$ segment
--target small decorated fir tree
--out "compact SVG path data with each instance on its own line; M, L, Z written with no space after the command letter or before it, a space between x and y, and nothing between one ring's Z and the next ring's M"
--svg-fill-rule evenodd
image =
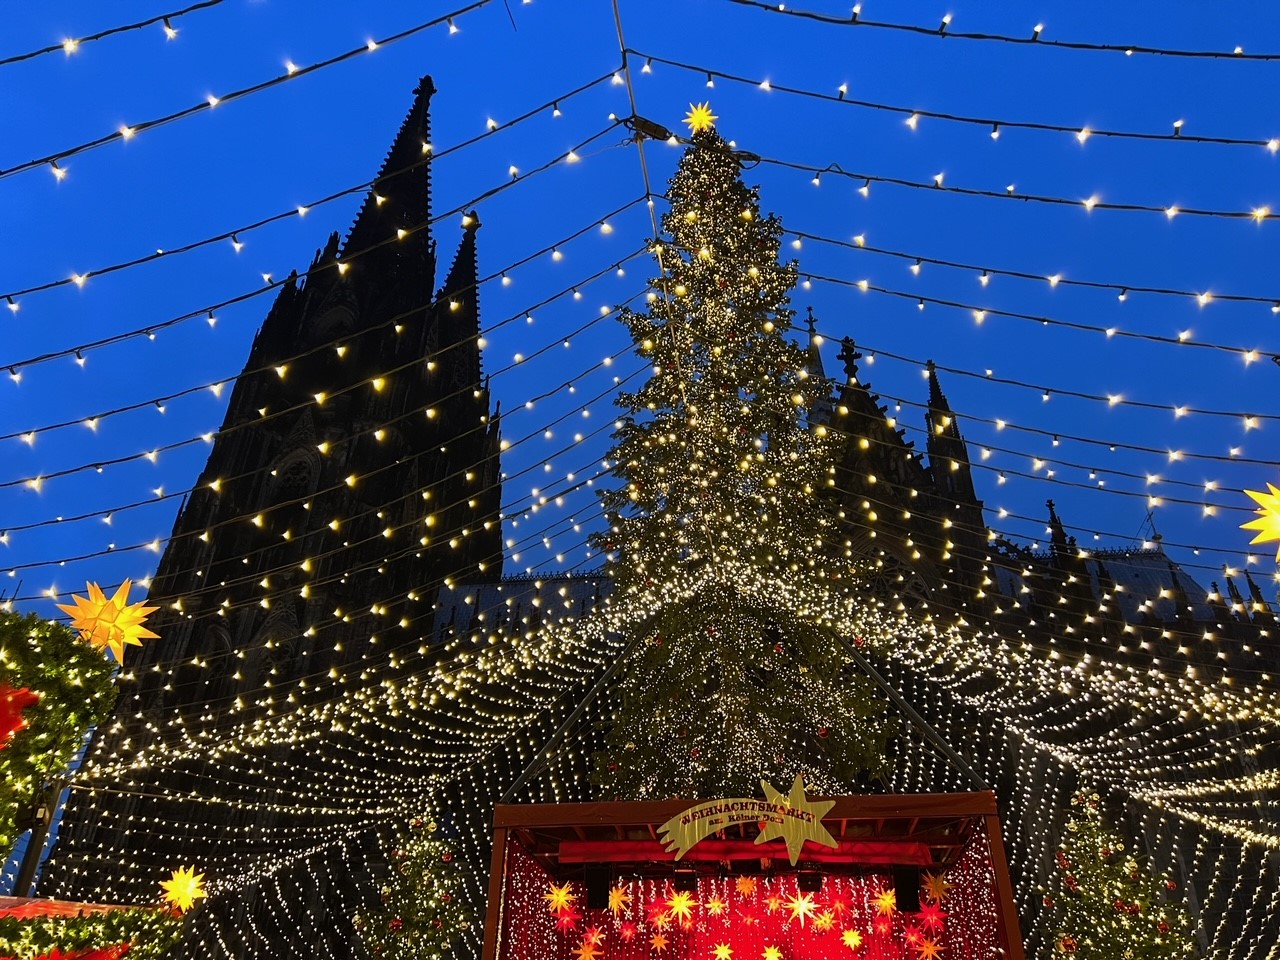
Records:
M471 915L463 896L464 865L456 858L453 845L439 838L437 824L424 818L415 818L390 854L391 880L382 890L382 909L374 913L357 915L354 923L368 952L377 960L436 960L446 954L462 933L470 927Z
M1072 816L1056 856L1058 871L1056 893L1045 896L1045 903L1053 912L1056 951L1085 960L1164 960L1191 955L1193 947L1189 919L1181 905L1167 900L1176 883L1151 876L1118 835L1108 831L1102 820L1099 797L1095 794L1074 796Z
M616 586L613 627L640 644L625 668L621 704L595 775L608 797L758 793L761 777L787 783L800 771L819 790L844 789L861 774L882 769L889 724L867 678L852 670L833 632L860 637L869 611L854 598L858 579L827 488L834 483L834 450L825 426L809 423L808 412L830 393L831 383L806 369L806 353L786 337L792 328L788 293L797 280L796 266L778 262L781 226L777 217L761 215L757 192L740 180L741 158L713 128L709 107L701 106L689 115L694 137L670 183L663 236L651 246L660 268L646 313L622 313L639 354L653 369L642 389L618 398L623 409L609 461L620 484L601 495L611 529L596 539Z
M9 737L0 736L0 851L7 851L26 827L21 824L26 809L40 800L46 784L64 775L83 745L86 733L108 715L117 695L113 680L116 664L67 626L31 615L0 612L0 716L4 717L0 733L9 732Z

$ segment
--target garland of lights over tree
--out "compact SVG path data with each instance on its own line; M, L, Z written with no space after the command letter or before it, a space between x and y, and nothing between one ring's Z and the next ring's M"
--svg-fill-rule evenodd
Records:
M607 555L616 591L610 602L634 613L620 627L635 642L623 676L621 701L594 776L607 795L630 797L724 795L757 793L761 777L787 783L800 771L817 790L847 789L858 777L882 771L891 724L867 677L853 671L832 634L831 597L852 597L860 581L826 489L834 484L833 438L806 416L830 392L831 382L806 370L806 354L786 337L792 328L788 293L798 280L796 266L778 262L781 221L761 216L757 190L742 183L740 157L716 131L708 105L691 110L692 141L668 187L671 208L652 247L660 270L646 313L621 313L639 353L653 368L643 388L620 396L621 415L609 461L620 485L600 495L611 525L595 542Z
M1055 895L1046 895L1045 904L1053 911L1056 951L1085 960L1160 960L1191 956L1194 947L1187 913L1180 903L1168 902L1177 884L1148 874L1118 835L1109 831L1102 820L1100 798L1096 794L1074 796L1072 815L1056 856L1058 874Z

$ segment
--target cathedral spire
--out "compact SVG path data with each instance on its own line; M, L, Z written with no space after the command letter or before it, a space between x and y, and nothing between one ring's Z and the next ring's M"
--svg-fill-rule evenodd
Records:
M928 427L927 446L935 484L940 492L948 496L977 503L967 447L959 430L958 424L938 381L935 363L930 359L926 364L929 383L929 402L926 418Z
M806 349L806 367L809 375L825 380L826 376L820 348L823 339L817 332L811 305L807 310L807 321L808 341ZM809 413L810 425L831 424L834 411L830 389L815 405Z
M430 100L436 91L430 76L424 76L414 89L415 99L344 244L344 257L352 257L380 244L379 249L362 256L384 259L386 250L392 252L391 258L406 263L428 263L434 273L433 250L429 228L430 210L430 157L431 149L429 119Z
M1045 501L1049 512L1049 523L1052 547L1055 553L1065 550L1069 544L1064 527L1056 511L1054 500L1049 499Z
M463 235L450 270L437 296L439 322L441 326L438 343L441 349L452 349L457 356L452 362L465 369L475 385L479 387L481 379L481 362L479 345L480 329L478 296L479 286L476 235L481 224L476 213L471 211L463 216Z
M1245 577L1250 592L1252 603L1251 607L1254 622L1263 623L1275 623L1275 618L1272 609L1263 596L1259 587L1253 579L1249 571L1245 569Z

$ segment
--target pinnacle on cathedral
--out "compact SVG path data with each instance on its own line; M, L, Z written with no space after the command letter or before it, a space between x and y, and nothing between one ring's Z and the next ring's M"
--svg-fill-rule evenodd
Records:
M502 563L498 427L481 372L476 236L479 218L468 215L453 265L436 293L436 246L430 220L429 106L435 87L426 77L344 244L332 233L305 275L285 282L253 342L204 470L177 518L148 599L163 609L152 619L163 639L148 647L121 678L115 716L95 734L85 765L110 764L146 743L149 723L178 716L216 729L274 714L310 697L325 698L307 679L413 660L429 634L440 583L500 575ZM199 781L179 764L144 791L174 800L146 801L129 793L141 783L125 772L116 792L77 794L66 810L56 853L46 868L43 890L96 902L145 898L153 883L147 863L159 868L179 858L210 864L224 835L242 821L230 805L238 789L224 784L226 805L202 804L203 825L140 849L123 827L157 801L169 821L183 821L178 796ZM139 866L129 877L119 876L115 866L126 858Z

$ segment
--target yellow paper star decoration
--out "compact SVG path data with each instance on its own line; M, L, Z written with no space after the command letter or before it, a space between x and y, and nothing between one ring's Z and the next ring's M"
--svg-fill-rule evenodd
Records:
M130 604L127 599L133 582L126 578L109 601L102 589L95 583L86 584L89 597L72 594L73 605L58 604L59 609L71 616L71 627L79 631L83 640L100 649L109 649L115 659L122 664L125 645L140 645L143 639L159 638L156 634L142 626L147 616L159 608L141 603Z
M816 912L816 905L812 896L808 893L798 894L786 902L792 919L799 921L802 928L807 917L813 916Z
M616 916L627 908L632 898L630 893L622 886L610 888L608 906L611 912Z
M846 929L842 934L842 940L844 944L852 950L856 950L862 945L863 939L861 932L855 929Z
M1255 519L1241 525L1240 528L1259 531L1250 544L1272 541L1280 541L1280 489L1268 482L1269 494L1245 489L1245 493L1258 503L1259 507L1256 511L1259 516ZM1280 548L1277 548L1277 560L1280 560Z
M923 878L926 899L935 903L939 903L946 898L952 886L946 879L944 874L938 873L926 873Z
M684 121L690 127L691 133L695 134L703 130L710 129L718 118L712 112L708 101L701 104L690 104L690 111Z
M776 946L769 945L765 947L762 955L764 960L782 960L782 954L780 949Z
M567 882L560 887L549 883L549 892L543 895L548 904L549 911L554 914L564 913L571 909L574 902L578 898L571 891L571 884Z
M715 945L714 952L714 956L715 960L731 960L733 951L730 945L726 943Z
M896 892L893 888L882 891L875 896L874 903L878 914L886 916L890 915L897 909L896 898Z
M207 894L203 885L203 874L196 874L193 867L180 867L173 872L171 879L160 882L164 895L164 900L181 912L191 909L197 899L205 898Z
M686 891L676 891L666 901L669 916L682 922L692 921L692 908L695 904L693 895Z

